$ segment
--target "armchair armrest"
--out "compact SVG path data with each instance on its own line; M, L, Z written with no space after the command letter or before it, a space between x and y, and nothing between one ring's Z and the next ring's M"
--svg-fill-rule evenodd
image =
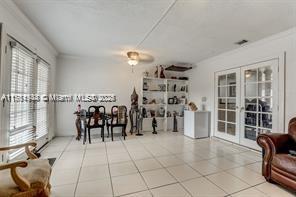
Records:
M25 168L28 164L26 161L18 161L16 162L4 164L1 164L0 166L0 170L5 170L10 169L10 173L12 178L15 183L19 187L21 191L26 191L30 189L30 183L23 177L17 172L16 168L19 167Z
M33 142L30 142L22 144L6 147L0 147L0 152L4 151L8 151L13 149L17 149L25 147L25 151L27 155L29 158L30 159L35 159L39 158L31 151L38 145L37 144L35 141L31 141ZM35 147L31 150L30 147L31 147Z
M258 144L264 149L266 148L259 143L263 140L264 140L268 143L271 149L271 152L273 155L278 153L287 152L289 148L289 144L293 144L293 142L292 142L289 134L288 134L271 133L267 134L260 134L257 139Z
M259 134L257 138L257 142L259 146L263 148L264 152L264 157L262 163L262 175L268 180L270 179L271 169L271 163L272 159L275 154L280 152L286 149L287 145L288 144L290 140L290 136L287 134L282 134L271 133L267 134Z

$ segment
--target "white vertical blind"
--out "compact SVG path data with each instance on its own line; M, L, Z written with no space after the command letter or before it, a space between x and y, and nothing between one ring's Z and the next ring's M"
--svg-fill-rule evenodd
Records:
M36 112L36 135L37 139L44 136L48 134L48 103L42 100L41 98L41 101L37 103ZM39 60L37 64L37 94L42 96L43 95L47 95L48 93L49 79L49 65L45 62L43 60Z
M34 89L33 81L34 71L34 64L35 60L34 58L34 54L14 42L12 45L11 76L11 83L10 92L12 96L27 96L34 93ZM14 145L24 143L29 141L34 138L33 126L34 122L34 103L30 102L15 101L13 98L10 104L10 116L9 139L9 144ZM10 159L20 154L24 150L19 150L10 152L9 157Z
M10 94L12 97L10 104L9 137L9 146L25 143L34 139L38 139L44 137L48 134L48 102L43 102L42 95L48 95L49 79L49 64L44 61L40 58L37 58L36 54L30 51L15 41L11 41L11 69ZM24 151L24 149L9 152L9 159L13 159ZM27 100L22 98L32 98L31 95L41 96L41 100L37 102ZM21 99L17 101L13 98L21 98Z

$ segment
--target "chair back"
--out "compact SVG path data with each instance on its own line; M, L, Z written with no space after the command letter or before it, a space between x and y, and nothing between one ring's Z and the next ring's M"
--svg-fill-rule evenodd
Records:
M104 106L90 106L88 109L88 113L89 117L88 122L88 126L104 126L105 124L105 119L106 111Z
M113 106L111 109L111 124L127 124L127 110L126 106Z
M289 126L288 130L289 136L290 134L296 143L296 117L292 118L289 122Z

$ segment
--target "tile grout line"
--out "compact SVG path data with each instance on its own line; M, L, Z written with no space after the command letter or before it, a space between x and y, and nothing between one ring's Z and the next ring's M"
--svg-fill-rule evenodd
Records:
M85 156L86 151L86 147L85 145L84 150L83 157L82 158L81 165L79 169L77 180L76 185L74 191L74 196L76 196L76 193L79 182L81 171L83 163Z
M108 168L110 180L111 188L112 192L112 196L114 197L115 196L114 191L112 179L110 167L109 159L108 155L106 142L103 142L105 146L105 153L107 161Z
M164 165L160 162L158 160L154 155L150 152L152 156L152 158L156 160L167 172L169 174L178 182L167 184L168 185L164 185L153 188L151 189L154 189L170 185L176 184L176 183L180 185L181 185L182 188L192 197L194 196L181 184L182 183L178 181L176 177L175 179L175 176L170 173ZM164 147L164 150L165 148L168 152L173 153L171 152ZM145 150L147 148L142 144L144 146ZM171 155L175 156L177 158L174 154Z
M186 161L182 160L185 164L189 165L192 169L196 171L201 175L209 181L222 190L228 195L225 196L229 196L233 193L230 194L220 187L214 183L210 180L209 180L207 176L215 174L220 173L220 172L218 172L210 174L205 175L201 174L198 170L192 168ZM244 166L246 166L239 163L237 163L233 161L229 160L226 158L225 157L225 155L229 155L238 154L245 152L249 152L247 151L243 151L241 152L230 154L226 154L221 157L221 158L227 159L229 161L233 162L240 165L241 166L233 167L235 168L226 169L224 170L220 168L222 170L221 172L223 172L228 173L225 171L232 169ZM172 177L177 180L177 184L178 182L192 197L192 194L183 186L182 182L180 182L166 169L168 168L164 166L159 162ZM172 154L174 156L178 158L179 159L176 155L167 149L163 146L160 147L162 147ZM152 155L154 159L158 161L156 157L148 150ZM203 159L205 160L200 160L203 161L212 160L210 159ZM195 179L197 178L187 179L186 181ZM217 166L214 164L210 162L213 165L219 168L219 166ZM214 152L210 151L211 152L214 154L215 154ZM252 186L248 188L245 189L248 189L252 187ZM174 167L172 166L167 166L170 167ZM177 166L179 165L175 165L173 166ZM245 182L244 182L244 183L248 184ZM144 146L146 149L145 145ZM215 157L216 158L219 156ZM174 184L176 183L171 183ZM162 187L164 186L159 186ZM193 163L195 163L194 161ZM197 161L196 163L198 163ZM254 163L256 163L255 161ZM182 165L181 163L180 165ZM230 174L229 172L228 174ZM235 175L234 177L236 177ZM199 176L198 178L200 178Z
M153 195L148 186L143 176L140 171L135 162L131 156L129 151L126 146L126 145L122 140L120 137L121 142L125 148L128 154L131 159L131 160L136 168L138 172L146 186L147 187L147 190L142 190L145 191L147 191L148 190L151 195L153 196ZM134 192L132 193L136 193L138 192ZM138 141L138 140L136 137L137 141Z
M239 177L238 177L226 171L242 167L245 167L257 174L259 174L253 170L248 168L247 166L258 163L259 161L254 160L248 157L249 160L253 160L253 162L247 164L241 163L237 163L226 156L231 155L239 155L244 156L240 153L250 152L247 150L239 150L239 152L236 152L219 156L214 152L210 150L210 152L216 155L214 158L222 158L231 162L238 164L239 166L234 167L217 172L210 174L204 175L190 165L190 163L196 163L213 159L213 158L200 160L201 161L191 162L184 161L181 157L177 156L178 155L187 152L182 152L178 153L169 151L172 149L167 149L166 146L160 145L158 140L156 144L157 144L162 148L168 151L169 155L161 155L157 157L151 152L149 150L146 145L151 143L145 143L141 142L140 138L135 138L136 142L142 145L144 149L142 149L149 152L151 157L140 159L139 160L151 159L155 159L162 167L162 169L165 169L177 182L172 183L155 187L150 189L145 181L145 180L135 162L136 160L132 158L129 150L127 147L126 142L125 144L120 136L119 138L121 143L125 148L130 158L137 170L137 171L141 176L148 190L141 190L144 191L149 191L152 195L151 189L161 188L162 187L179 183L191 196L191 193L185 189L182 183L190 180L203 177L205 178L216 186L221 189L226 193L223 188L221 188L210 180L207 176L208 176L222 172L224 172L232 176L237 178L243 182L250 186L241 190L225 195L229 196L251 188L255 188L259 185L263 184L266 182L259 183L252 186ZM185 180L181 182L177 180L168 170L168 168L176 166L180 166L185 165L189 167L200 174L202 176ZM167 156L171 156L175 157L183 162L183 163L165 167L163 164L158 161L158 157L165 157ZM105 150L105 154L107 157L107 159L109 174L113 196L115 196L114 194L112 182L112 178L110 169L110 165L108 155L108 150L106 142L104 142ZM73 140L72 138L67 144L58 158L59 159L65 154L67 149ZM76 194L77 184L78 186L81 170L83 165L81 165L79 170L78 179L76 183L74 194ZM82 162L83 162L85 157L86 151L85 147ZM194 152L190 151L193 154L202 157L202 155L195 154ZM127 193L130 194L137 193L142 191L136 191L138 192ZM131 162L129 161L125 161L123 162L115 162L118 163ZM211 164L219 168L219 166L216 166L213 162ZM149 171L157 170L158 169L146 170ZM229 147L225 145L221 146ZM122 174L117 176L123 176ZM195 145L194 143L191 144ZM262 191L257 190L260 192ZM152 136L147 136L150 137ZM190 144L192 143L187 143ZM147 171L142 171L145 172ZM123 194L126 195L128 194Z

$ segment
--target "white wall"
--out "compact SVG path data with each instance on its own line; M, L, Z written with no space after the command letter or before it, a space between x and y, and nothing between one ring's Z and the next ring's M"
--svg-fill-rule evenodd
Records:
M109 112L112 105L126 105L129 109L130 105L130 96L135 85L138 94L140 94L140 83L142 72L144 67L136 66L133 74L132 71L131 66L124 64L123 65L108 59L96 58L78 57L62 56L58 58L57 65L57 83L56 89L58 94L76 94L80 93L82 94L86 93L93 94L115 94L117 98L117 103L104 103L107 112ZM63 136L74 135L76 131L74 121L75 123L75 117L73 113L77 108L77 103L56 103L57 136ZM93 103L81 103L82 108L86 109Z
M7 37L6 34L8 34L13 37L36 53L45 60L51 64L50 92L54 92L55 86L55 80L56 58L57 52L54 48L38 30L27 18L16 6L12 1L8 0L0 0L0 23L3 23L4 29L4 42ZM6 78L8 74L5 72L8 66L5 61L5 55L2 51L1 72L1 82L0 93L8 93L9 89ZM51 139L54 135L55 126L54 117L54 105L50 104L49 113L50 121L49 136ZM8 132L4 130L1 133ZM6 116L8 114L1 114ZM1 113L6 113L4 112L2 111Z
M195 102L200 106L202 97L207 97L207 109L211 111L212 127L212 132L214 127L214 72L220 71L245 65L268 59L271 57L277 57L281 56L280 64L281 70L284 70L283 54L286 52L286 72L284 73L287 77L281 79L280 83L285 83L285 90L281 90L285 96L285 102L282 99L279 104L282 105L284 117L280 117L280 121L284 119L284 123L286 130L289 119L296 116L296 90L295 86L296 66L296 28L289 30L250 44L229 52L220 55L203 61L198 63L196 68L190 72L190 99Z

